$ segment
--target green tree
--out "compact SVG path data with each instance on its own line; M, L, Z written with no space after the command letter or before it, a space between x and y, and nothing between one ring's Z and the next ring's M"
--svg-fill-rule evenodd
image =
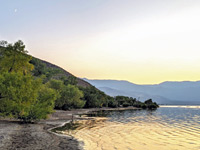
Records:
M68 84L69 85L64 85L63 81L59 80L51 79L47 84L47 86L57 91L58 95L59 95L57 99L56 100L55 104L55 108L59 109L63 109L78 108L82 108L85 104L86 103L82 100L81 99L83 96L82 90L81 92L76 86Z
M70 84L73 85L77 85L78 81L77 83L77 78L73 76L67 76L69 77L63 76L60 78L64 83L66 85Z
M31 110L30 115L33 120L45 119L47 118L47 114L49 114L53 112L54 110L55 104L55 100L56 100L58 95L56 91L52 89L47 87L44 85L42 85L40 89L38 95L39 93L38 98L36 102L33 106Z
M0 72L20 72L24 74L28 74L32 69L33 71L34 66L28 62L30 61L32 57L26 54L29 53L25 50L25 46L21 40L20 42L20 40L13 44L9 44L5 41L1 41L0 44Z
M60 104L58 103L60 103L61 93L64 87L64 85L62 81L53 79L51 80L47 83L46 84L48 87L55 90L57 94L57 98L55 102L55 108L59 109L60 108L61 108Z
M64 109L77 108L81 108L85 105L85 101L81 100L81 99L83 96L82 90L81 92L77 87L73 86L75 85L70 85L70 84L66 86L65 86L62 91L61 94L60 100L58 102L58 106L63 108Z
M0 75L0 89L1 93L0 106L0 114L3 116L7 116L19 119L25 122L29 122L46 118L48 114L52 112L54 107L54 102L56 98L56 92L51 89L49 89L43 85L41 79L35 79L30 75L22 75L21 73L17 73L13 72L11 73L5 72Z
M56 92L52 89L46 87L42 83L42 79L40 78L35 79L31 74L31 70L35 67L28 62L32 59L27 53L29 53L25 50L25 46L21 40L13 44L9 44L5 41L1 41L0 44L0 102L0 115L6 117L12 117L21 120L25 122L29 122L46 118L49 113L52 113L54 107L54 103L57 96Z
M47 68L45 64L43 63L42 62L42 61L36 58L32 58L30 61L30 63L34 65L34 69L32 71L33 75L36 76L46 75L47 72Z
M47 85L48 87L53 89L57 91L58 93L62 93L60 92L62 91L64 86L65 86L63 82L64 81L58 80L53 79L51 80L47 83Z
M55 78L55 79L60 77L60 74L62 74L62 71L56 68L52 67L48 67L45 62L46 61L43 61L33 57L30 61L31 64L34 65L34 69L32 71L33 76L39 77L43 76L43 82L45 83Z
M148 109L155 109L159 107L159 105L155 102L152 101L152 99L149 99L144 102L144 103Z
M109 99L105 93L97 89L93 86L85 88L79 87L81 91L82 90L84 92L84 96L83 98L86 102L85 107L88 108L99 107L103 107L103 106L107 107L109 102L108 103Z

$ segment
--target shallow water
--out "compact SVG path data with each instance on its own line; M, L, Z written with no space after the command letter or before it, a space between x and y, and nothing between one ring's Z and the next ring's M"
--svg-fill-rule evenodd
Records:
M96 124L88 124L83 128L73 133L74 136L85 143L84 149L89 150L200 150L200 107L177 107L179 106L169 107L165 106L160 108L155 111L137 110L115 111L105 112L107 119L98 118Z

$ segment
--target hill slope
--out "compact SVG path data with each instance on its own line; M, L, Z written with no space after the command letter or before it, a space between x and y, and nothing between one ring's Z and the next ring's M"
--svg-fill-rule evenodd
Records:
M46 61L33 57L31 62L32 64L37 63L38 65L38 62L40 66L41 66L41 62L43 66L41 67L47 68L58 70L59 73L56 73L54 76L54 78L58 78L63 76L67 77L71 77L69 76L76 78L77 84L79 86L85 87L89 87L92 85L88 83L88 82L81 79L75 76L62 68L56 65ZM34 63L33 63L32 61L34 61Z
M58 69L62 71L62 75L65 75L67 77L72 76L77 78L77 83L78 81L77 85L79 85L77 86L88 87L92 85L87 82L75 76L62 68L58 66L43 60L39 60L43 62L42 63L46 64L47 67L54 68Z

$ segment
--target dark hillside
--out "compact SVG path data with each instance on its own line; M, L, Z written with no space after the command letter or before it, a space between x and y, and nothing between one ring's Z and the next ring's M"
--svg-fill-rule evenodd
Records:
M60 72L56 74L53 78L57 78L58 80L58 78L63 76L68 77L73 76L71 77L75 77L77 81L77 85L80 86L85 87L89 87L92 85L87 82L73 75L62 68L56 65L40 59L33 57L33 60L37 60L41 62L43 62L41 63L45 65L44 66L51 69L55 69L59 71Z

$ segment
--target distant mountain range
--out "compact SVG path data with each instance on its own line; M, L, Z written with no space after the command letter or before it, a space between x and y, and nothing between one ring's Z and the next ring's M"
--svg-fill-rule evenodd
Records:
M193 105L200 104L200 81L193 82L189 81L177 82L164 82L159 84L147 85L140 85L132 83L127 81L121 80L91 80L84 78L83 79L97 88L103 91L107 94L111 96L113 96L122 95L136 98L141 100L142 101L152 98L155 101L160 104L176 104L189 105Z

